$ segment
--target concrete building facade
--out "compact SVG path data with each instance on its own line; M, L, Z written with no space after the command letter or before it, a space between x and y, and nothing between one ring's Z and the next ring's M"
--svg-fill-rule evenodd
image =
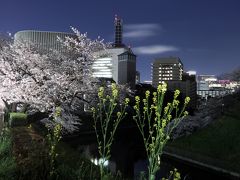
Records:
M196 77L194 74L190 73L184 73L183 70L183 64L180 59L181 58L175 57L168 57L164 58L159 58L155 60L152 64L152 83L153 87L157 87L160 84L164 82L168 84L168 90L173 91L177 90L176 89L180 90L181 93L184 98L188 96L191 100L190 101L189 107L192 109L196 109L197 99L197 88Z
M140 83L141 82L140 79L141 79L140 72L138 71L136 71L136 84Z
M40 52L48 52L52 50L56 50L60 52L64 52L65 50L61 43L57 40L58 37L62 39L65 39L66 36L71 37L76 37L76 35L71 33L57 32L46 31L28 30L23 30L25 31L20 31L15 34L14 37L14 42L19 41L25 42L28 43L32 43L37 47Z
M107 57L100 58L96 59L94 63L93 64L93 75L94 77L103 78L111 78L118 84L128 84L132 86L136 85L135 84L136 78L136 55L132 52L130 48L124 47L113 47L108 49L107 50Z
M188 106L189 107L193 109L196 109L197 101L197 89L196 76L194 75L189 75L185 73L184 73L181 81L167 81L168 89L168 90L175 91L176 89L180 90L180 91L184 98L188 96L191 99Z
M134 55L130 49L119 55L118 56L118 84L128 84L132 87L134 87L136 82L136 55Z
M155 88L156 87L160 84L166 81L175 81L182 80L183 70L183 65L179 57L165 57L165 58L161 58L155 59L155 60L152 64L152 84Z
M124 21L117 16L115 16L114 24L115 30L115 41L110 48L107 49L107 57L97 59L94 63L93 66L93 75L94 77L105 78L111 78L118 84L127 84L131 86L132 87L134 87L136 82L136 55L132 52L131 48L124 45L122 41L123 24L121 23Z
M92 66L93 73L93 77L113 79L117 84L128 84L132 87L134 87L136 82L136 55L132 52L131 48L125 46L122 42L122 35L123 29L122 24L123 20L116 16L114 22L115 32L115 41L110 48L107 49L107 56L96 59ZM61 43L57 39L58 37L63 39L67 36L69 37L76 38L75 34L59 32L38 31L32 30L25 30L17 32L14 36L14 41L22 41L28 43L33 43L37 48L41 52L49 52L52 50L56 50L60 52L65 52L65 50Z

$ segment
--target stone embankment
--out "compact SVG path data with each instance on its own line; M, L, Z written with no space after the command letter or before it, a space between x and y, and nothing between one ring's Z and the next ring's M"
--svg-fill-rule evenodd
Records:
M224 114L224 112L229 106L232 101L233 100L228 100L233 98L229 96L230 97L220 98L213 98L208 100L208 102L204 102L199 106L197 110L194 114L194 116L188 116L183 119L179 124L172 134L172 138L175 139L180 137L189 135L198 130L206 126L211 123L219 117Z

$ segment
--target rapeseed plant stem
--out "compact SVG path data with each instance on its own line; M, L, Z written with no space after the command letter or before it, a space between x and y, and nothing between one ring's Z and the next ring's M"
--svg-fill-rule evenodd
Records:
M148 170L148 180L155 180L157 171L160 169L161 157L163 149L167 142L170 138L170 134L171 134L173 130L179 123L183 117L187 115L185 109L191 98L186 97L183 107L178 115L180 101L177 99L180 93L179 89L175 91L172 103L168 103L163 109L163 103L165 94L167 90L167 84L158 85L157 92L153 92L152 97L152 104L148 103L150 102L149 96L151 95L149 91L146 90L145 97L142 101L143 105L142 114L139 107L141 102L140 97L136 96L135 99L135 104L134 108L136 115L133 117L139 129L142 136L147 155L149 163ZM172 115L175 111L175 118L176 119L172 120ZM173 120L173 125L169 124ZM147 127L147 133L145 131Z

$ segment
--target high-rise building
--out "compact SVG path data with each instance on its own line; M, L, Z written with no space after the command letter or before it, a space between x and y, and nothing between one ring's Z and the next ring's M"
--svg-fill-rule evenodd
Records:
M130 47L125 46L122 42L122 34L123 30L122 25L122 19L121 19L117 16L115 16L114 26L115 28L115 42L111 47L107 49L107 57L97 59L94 63L93 66L93 75L94 77L105 78L111 78L118 84L128 84L132 87L134 87L136 82L136 56L132 51Z
M122 19L115 15L114 23L115 33L115 41L110 48L107 49L107 56L102 57L95 60L92 66L93 76L99 78L105 78L114 80L118 84L128 84L133 87L135 86L136 76L136 55L132 52L131 48L124 45L122 41L123 23ZM63 53L65 49L59 41L57 41L57 36L63 39L67 36L72 37L76 37L75 34L59 32L38 31L34 30L26 30L17 32L14 36L14 41L22 41L35 44L39 51L48 52L52 50L56 50Z
M76 35L71 33L59 32L44 31L30 30L25 30L17 32L14 36L14 42L19 41L25 42L28 43L32 43L37 47L40 52L48 52L52 50L56 50L60 52L64 52L65 50L65 49L62 45L57 39L58 37L62 39L65 39L65 37L76 37Z
M124 53L118 55L118 83L121 84L128 84L132 87L134 87L136 82L136 57L131 50L130 48L129 50L124 52Z
M140 83L140 72L138 71L136 71L136 84Z
M188 96L189 98L190 96L190 101L188 107L190 107L192 109L196 109L197 101L197 89L196 76L194 74L184 73L183 72L182 80L179 80L167 81L167 84L168 90L173 91L177 90L176 89L180 90L181 93L184 98Z
M111 57L101 57L103 58L98 58L98 59L94 61L92 66L93 74L94 77L105 78L113 78L112 68L113 69L112 61Z
M133 53L131 49L126 47L114 47L107 49L108 56L102 58L96 59L94 63L93 64L93 75L94 77L105 78L111 78L118 84L128 84L134 87L136 79L136 55L134 54Z
M153 87L157 87L160 84L164 82L167 83L168 89L168 90L173 91L177 90L176 89L180 90L181 94L182 94L183 98L189 96L191 100L189 105L188 107L194 110L196 108L197 96L196 92L197 90L195 73L191 72L185 73L183 71L183 64L180 59L181 58L175 57L168 57L164 58L159 58L155 60L152 64L152 83Z
M173 81L182 80L183 72L183 65L179 57L166 57L164 58L159 58L155 60L152 64L152 84L155 88L156 87L160 84L167 81Z

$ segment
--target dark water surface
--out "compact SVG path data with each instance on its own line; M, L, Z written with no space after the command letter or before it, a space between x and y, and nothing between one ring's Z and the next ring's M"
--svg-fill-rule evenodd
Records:
M108 163L109 167L113 173L118 170L122 173L125 178L136 179L142 170L143 171L147 172L147 167L148 163L145 152L141 137L138 130L136 127L120 128L115 136L115 140L112 146L111 160ZM161 179L163 177L168 177L170 171L177 168L181 175L181 178L187 180L219 180L238 179L238 178L221 173L212 170L193 164L189 163L168 155L163 155L161 161L161 170L158 172L157 179ZM85 156L93 161L99 159L97 151L97 146L94 131L90 131L81 133L77 137L69 138L65 141L67 142L78 150L82 152Z

